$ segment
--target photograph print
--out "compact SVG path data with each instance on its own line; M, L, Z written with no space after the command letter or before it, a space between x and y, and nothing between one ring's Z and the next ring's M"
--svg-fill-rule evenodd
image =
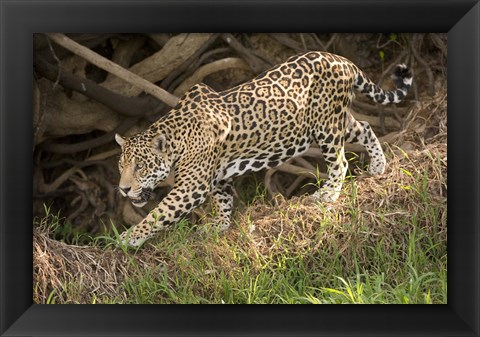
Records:
M447 304L447 34L435 33L354 33L57 33L33 34L33 302L39 304Z

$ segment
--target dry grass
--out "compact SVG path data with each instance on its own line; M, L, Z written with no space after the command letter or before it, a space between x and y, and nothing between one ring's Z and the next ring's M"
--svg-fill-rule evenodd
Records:
M308 270L323 270L321 274L346 275L360 267L364 272L375 271L377 258L372 257L377 250L383 257L394 256L399 262L395 268L400 268L408 261L409 238L412 231L422 231L423 238L434 238L437 244L446 245L446 170L447 164L446 144L427 144L423 150L416 150L406 153L395 147L388 151L389 163L387 173L380 177L352 178L346 182L343 194L337 203L327 206L319 204L307 196L284 200L280 198L271 205L259 200L238 216L238 224L221 237L213 233L201 236L195 229L184 224L183 228L160 235L160 239L151 243L134 253L112 248L72 246L48 238L48 217L34 232L34 302L46 304L54 293L55 303L130 302L131 292L125 288L125 282L134 282L147 274L151 276L165 274L165 285L169 291L175 293L179 277L191 277L199 282L192 286L194 296L205 298L219 291L212 277L221 275L227 279L236 279L248 266L247 276L255 278L269 263L277 265L288 256L301 257ZM401 270L389 270L390 275L394 277ZM202 277L211 281L200 281ZM167 300L168 296L157 300Z
M149 241L138 251L124 251L112 245L113 240L92 240L91 246L73 246L51 239L52 226L61 226L57 217L50 215L34 226L34 303L221 303L428 303L446 303L447 185L447 149L446 94L440 90L435 97L422 99L412 110L397 145L389 145L386 150L388 166L385 174L379 177L360 176L347 179L340 199L333 205L323 205L306 196L296 197L286 200L280 197L269 203L262 198L236 214L236 225L220 236L211 228L204 232L183 221L173 230L161 233L158 239Z
M391 151L387 173L380 177L354 178L347 182L342 195L335 204L324 206L318 204L309 197L300 197L287 200L281 200L274 206L267 206L261 202L253 205L241 222L247 222L248 216L255 225L252 235L258 246L265 250L283 248L270 245L283 235L293 236L293 241L298 244L297 249L313 250L338 248L340 254L356 254L357 258L361 256L361 252L350 251L352 246L360 247L365 243L373 244L381 237L384 241L397 238L403 234L405 228L399 224L411 223L412 216L426 210L421 206L446 207L446 145L427 145L426 149L405 154L400 150ZM446 238L446 228L436 228L437 224L423 223L424 228L442 232ZM425 191L417 190L419 178L425 181ZM441 170L434 169L433 162L439 160ZM447 216L442 213L437 216L442 218ZM445 225L445 220L438 223ZM387 246L384 253L388 254ZM324 230L318 231L322 226Z

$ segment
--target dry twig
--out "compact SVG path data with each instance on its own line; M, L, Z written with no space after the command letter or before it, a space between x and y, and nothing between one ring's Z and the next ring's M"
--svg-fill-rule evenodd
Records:
M45 33L49 38L55 42L99 67L140 89L146 92L173 107L177 104L178 98L172 95L164 90L141 77L131 72L111 61L72 40L63 34L59 33Z

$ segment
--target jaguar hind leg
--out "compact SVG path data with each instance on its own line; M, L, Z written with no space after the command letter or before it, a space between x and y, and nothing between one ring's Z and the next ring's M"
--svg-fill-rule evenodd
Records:
M370 159L370 163L368 171L371 175L378 175L384 173L386 165L386 160L380 143L367 121L358 121L353 118L353 116L349 115L347 132L345 141L349 143L363 145L366 149Z
M343 143L340 139L339 145L329 144L325 144L321 145L322 150L326 164L327 162L328 177L321 189L314 194L314 197L323 202L335 202L339 197L348 167L348 163L345 157Z

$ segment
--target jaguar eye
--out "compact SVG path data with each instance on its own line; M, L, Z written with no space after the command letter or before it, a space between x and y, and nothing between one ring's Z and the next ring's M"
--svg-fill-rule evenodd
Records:
M140 170L144 167L143 163L137 163L134 168L136 172L137 171Z

